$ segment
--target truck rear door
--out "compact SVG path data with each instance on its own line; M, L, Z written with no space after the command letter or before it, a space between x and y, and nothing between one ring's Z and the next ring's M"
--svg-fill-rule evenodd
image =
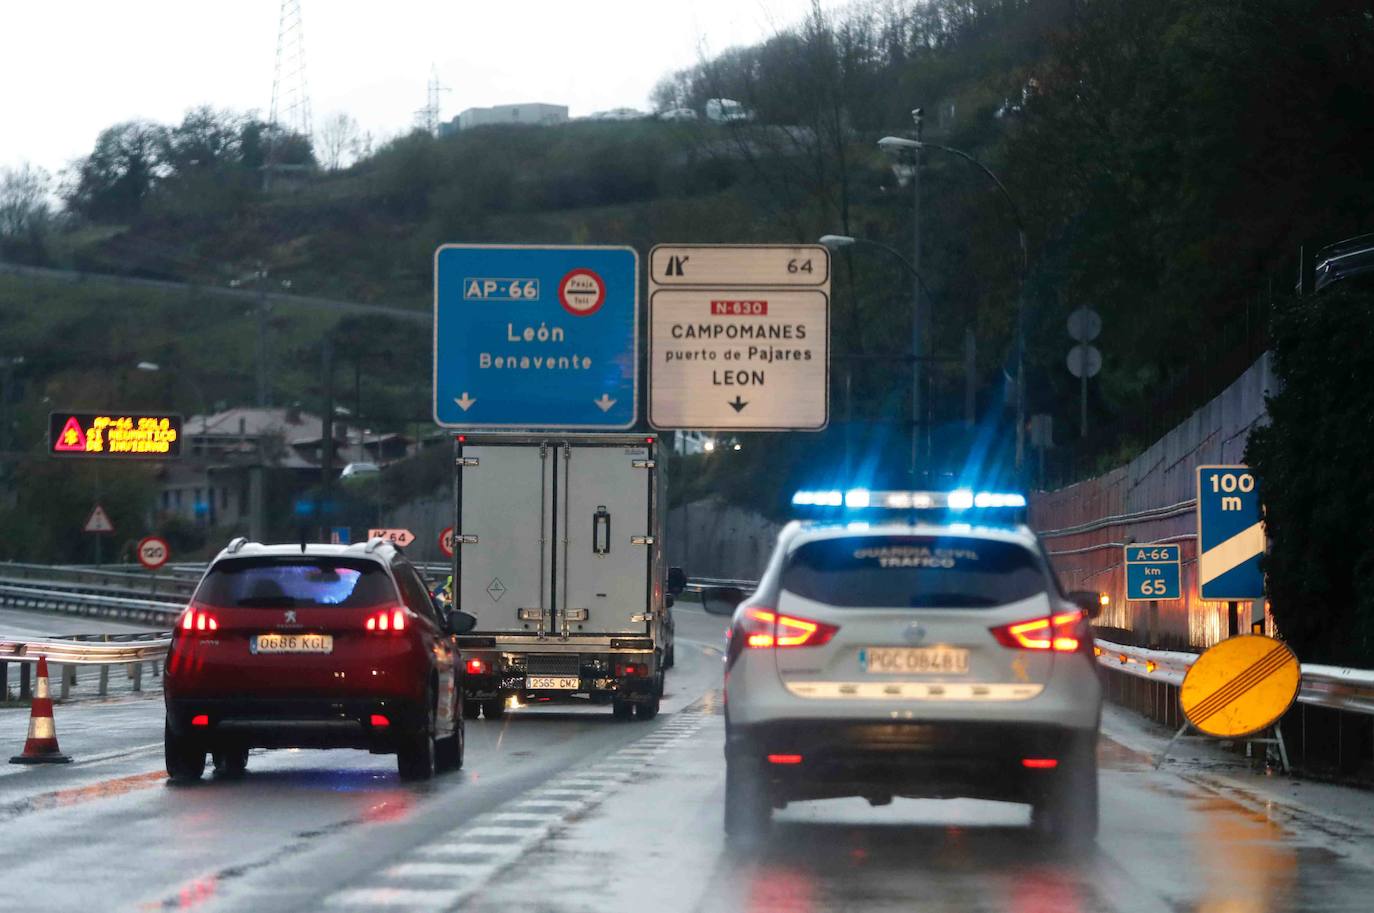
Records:
M476 632L537 634L548 629L549 566L552 558L552 538L546 531L551 520L552 448L530 443L471 444L462 448L458 484L458 521L455 534L457 607L477 617Z
M654 547L653 498L656 471L649 446L627 444L623 441L603 444L580 441L560 446L558 519L557 616L553 633L583 634L647 634L647 616L652 604L652 575Z

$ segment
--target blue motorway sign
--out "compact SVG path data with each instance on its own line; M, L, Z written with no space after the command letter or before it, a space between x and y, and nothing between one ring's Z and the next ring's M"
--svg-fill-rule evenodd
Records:
M1126 600L1181 599L1181 546L1174 544L1128 544L1123 547L1126 572Z
M435 251L434 417L441 426L469 429L532 429L621 430L634 426L638 413L638 254L629 247L528 247L449 244Z
M1198 466L1197 510L1198 522L1198 570L1200 597L1209 600L1249 600L1263 598L1264 582L1260 561L1266 547L1260 492L1256 477L1248 466L1240 465Z

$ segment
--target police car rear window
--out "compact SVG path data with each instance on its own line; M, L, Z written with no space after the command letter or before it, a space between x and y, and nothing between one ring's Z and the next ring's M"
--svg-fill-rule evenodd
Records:
M232 608L292 609L317 607L362 608L397 602L396 589L380 564L369 561L319 558L281 559L243 558L226 560L217 564L205 578L194 599L201 604Z
M799 596L839 607L966 608L989 608L1029 598L1047 591L1050 577L1036 553L1014 543L965 537L854 536L816 541L801 546L792 554L781 576L781 588Z

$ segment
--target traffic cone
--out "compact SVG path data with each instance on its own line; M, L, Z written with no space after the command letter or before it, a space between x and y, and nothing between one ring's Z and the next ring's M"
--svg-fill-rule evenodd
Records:
M27 739L22 753L9 759L11 764L69 763L72 759L61 752L56 736L52 702L50 696L46 656L40 656L38 660L36 690L32 702Z

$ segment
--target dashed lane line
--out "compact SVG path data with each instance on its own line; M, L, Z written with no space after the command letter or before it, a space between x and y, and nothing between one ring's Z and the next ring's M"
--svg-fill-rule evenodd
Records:
M671 722L656 730L652 747L640 740L588 766L570 772L516 802L471 819L417 851L414 858L398 862L371 875L367 880L326 897L323 906L333 909L403 908L421 913L442 913L453 909L575 817L600 804L623 785L650 771L649 761L699 732L714 717L710 702L681 711Z

